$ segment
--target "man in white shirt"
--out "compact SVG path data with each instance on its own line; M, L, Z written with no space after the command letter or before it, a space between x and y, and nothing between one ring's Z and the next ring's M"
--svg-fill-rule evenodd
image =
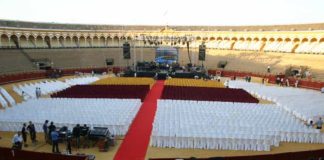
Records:
M321 90L322 93L324 93L324 87L322 87Z
M12 140L13 148L18 149L22 149L22 145L23 139L21 133L22 132L17 132L17 134L15 134Z

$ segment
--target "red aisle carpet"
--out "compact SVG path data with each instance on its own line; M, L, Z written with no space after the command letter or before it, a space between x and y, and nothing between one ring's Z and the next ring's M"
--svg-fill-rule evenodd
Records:
M141 107L129 129L121 145L114 158L114 160L144 160L149 143L151 134L153 121L157 107L157 101L161 96L163 89L164 85L164 81L157 81L147 95Z

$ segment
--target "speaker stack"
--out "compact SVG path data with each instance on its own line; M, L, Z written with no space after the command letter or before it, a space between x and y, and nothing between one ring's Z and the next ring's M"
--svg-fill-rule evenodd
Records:
M130 44L127 42L126 41L123 45L123 55L124 59L130 59L131 58L130 53Z
M199 60L201 61L205 61L206 50L206 46L204 44L200 44L202 45L199 45Z

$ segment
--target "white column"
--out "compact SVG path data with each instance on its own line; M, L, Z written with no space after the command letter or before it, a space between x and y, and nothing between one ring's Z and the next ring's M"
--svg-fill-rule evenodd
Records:
M8 38L8 46L9 44L8 48L11 48L11 42L10 44L11 40L10 35Z
M80 48L80 39L81 38L77 37L77 47Z
M62 44L63 48L67 47L65 46L66 42L66 37L63 37L63 43Z
M26 41L27 45L26 48L29 48L29 36L26 37Z
M19 48L21 48L20 40L20 36L17 36L18 49Z

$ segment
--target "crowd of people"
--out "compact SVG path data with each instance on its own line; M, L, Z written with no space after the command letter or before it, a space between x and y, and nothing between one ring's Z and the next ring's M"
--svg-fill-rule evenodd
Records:
M27 143L27 136L29 131L30 138L33 145L36 145L37 142L36 137L36 129L34 124L30 121L29 122L28 127L25 122L23 125L21 131L17 132L17 134L15 134L12 140L13 146L13 148L18 149L22 149L23 144L26 148L28 146Z
M73 128L72 135L69 134L68 131L67 127L63 127L59 130L54 124L54 122L50 122L46 119L42 127L44 134L44 139L45 143L48 143L52 145L52 152L55 153L60 153L59 146L59 142L61 139L59 131L65 131L65 133L67 133L65 138L67 146L66 151L70 154L72 154L72 149L71 145L72 137L75 138L76 142L77 148L80 148L80 137L84 131L82 129L84 128L88 130L84 132L88 132L89 128L86 124L82 127L78 124ZM23 146L28 148L27 141L27 136L29 135L31 141L34 146L35 146L37 142L36 137L36 129L34 124L30 121L28 124L28 126L24 123L21 130L16 133L12 139L12 144L13 144L12 148L21 150Z
M289 87L293 85L291 84L290 83L290 82L288 78L284 78L279 76L277 76L276 80L276 84L280 86L285 86ZM299 80L298 79L294 82L293 86L297 88L299 84Z

